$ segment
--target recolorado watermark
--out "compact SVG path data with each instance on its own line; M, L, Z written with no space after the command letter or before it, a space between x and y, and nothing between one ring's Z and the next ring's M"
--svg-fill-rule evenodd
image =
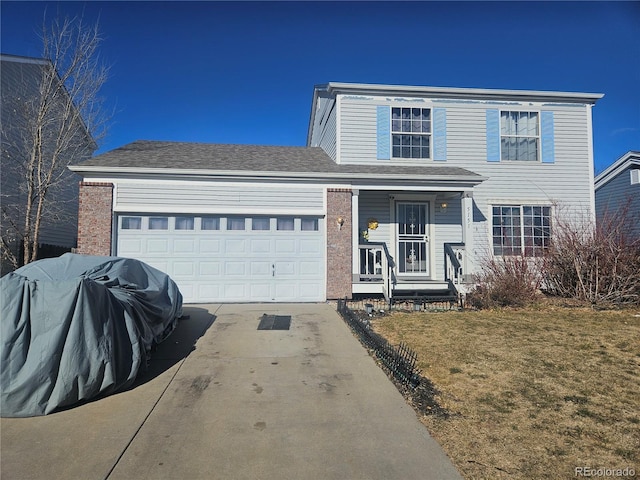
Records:
M631 467L621 468L596 468L585 466L578 467L575 467L574 473L575 477L592 477L596 478L598 477L602 478L607 477L635 477L636 473L635 469Z

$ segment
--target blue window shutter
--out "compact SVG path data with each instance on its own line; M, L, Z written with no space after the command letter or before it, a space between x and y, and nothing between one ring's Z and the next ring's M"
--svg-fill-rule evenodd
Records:
M390 122L390 107L386 106L377 106L377 159L390 160L391 141Z
M492 162L500 162L500 114L498 109L490 109L486 111L486 137L487 157L487 161Z
M446 109L442 108L433 108L433 135L434 145L433 150L434 160L439 161L446 161L447 152L446 149Z
M551 111L543 111L541 114L541 159L542 163L555 163L554 133L554 113Z

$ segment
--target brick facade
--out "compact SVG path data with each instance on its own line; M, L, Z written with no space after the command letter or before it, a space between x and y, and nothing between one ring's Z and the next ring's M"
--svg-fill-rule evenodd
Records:
M107 256L111 255L112 223L113 184L109 183L87 182L81 182L79 193L78 234L78 245L76 252L82 254Z
M350 189L328 189L327 194L327 287L326 291L327 299L352 298L352 193ZM343 221L342 225L337 224L340 217Z

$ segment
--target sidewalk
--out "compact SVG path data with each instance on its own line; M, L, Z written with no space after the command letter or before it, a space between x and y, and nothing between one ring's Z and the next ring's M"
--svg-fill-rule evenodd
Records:
M462 478L390 381L354 337L332 306L323 304L253 305L195 305L184 308L191 318L181 321L175 333L155 351L150 371L131 390L50 416L24 419L1 419L0 470L3 479L319 479L435 479ZM256 330L262 313L292 316L290 330Z

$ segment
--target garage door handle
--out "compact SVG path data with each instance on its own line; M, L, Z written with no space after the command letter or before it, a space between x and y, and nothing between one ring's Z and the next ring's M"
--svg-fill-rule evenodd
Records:
M272 264L272 276L275 277L275 264Z

